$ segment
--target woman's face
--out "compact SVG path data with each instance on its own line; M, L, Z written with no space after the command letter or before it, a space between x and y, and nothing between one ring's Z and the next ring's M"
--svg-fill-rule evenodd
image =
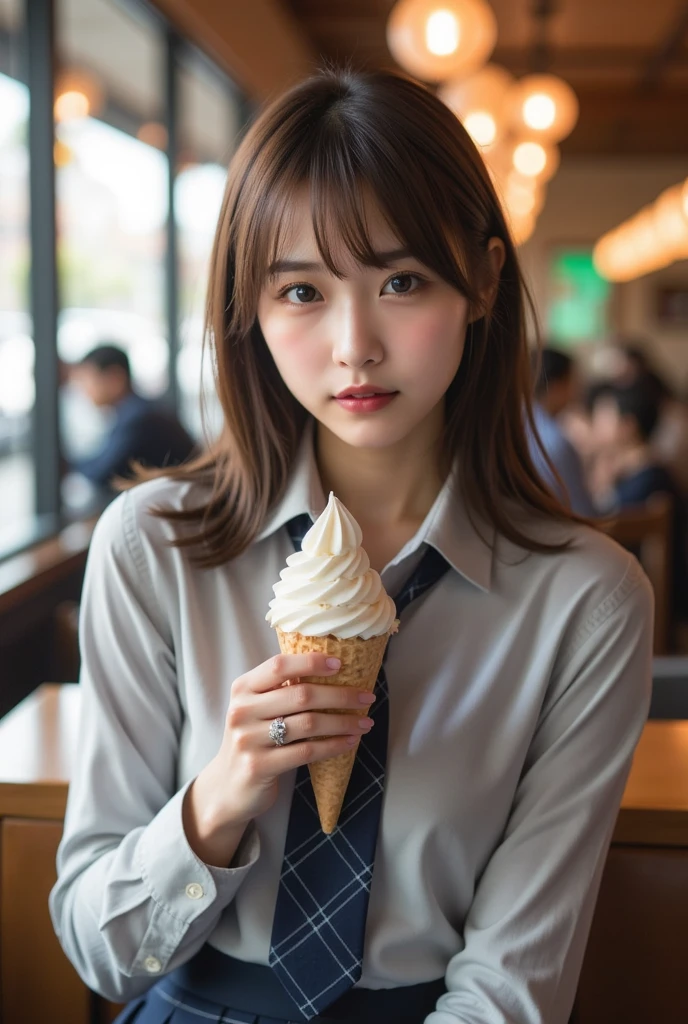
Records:
M469 301L416 259L402 252L399 241L374 208L369 211L370 236L376 251L390 254L384 270L357 265L345 250L333 256L346 276L340 280L323 267L313 232L308 195L304 193L294 212L293 224L273 276L266 281L259 300L258 319L264 338L285 384L301 404L325 427L353 447L389 447L430 424L438 436L442 424L444 395L460 365L469 315ZM355 386L367 393L377 389L388 393L387 398L342 400L336 396Z

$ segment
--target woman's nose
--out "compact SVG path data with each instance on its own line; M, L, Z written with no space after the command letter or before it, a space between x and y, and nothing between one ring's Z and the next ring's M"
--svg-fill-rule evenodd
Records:
M335 315L332 328L333 332L332 357L335 364L356 367L379 364L383 356L383 348L382 343L365 309L357 303L349 303L345 309L340 309Z

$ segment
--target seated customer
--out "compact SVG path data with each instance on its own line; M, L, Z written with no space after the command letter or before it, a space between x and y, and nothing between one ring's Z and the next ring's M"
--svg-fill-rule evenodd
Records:
M196 453L194 442L174 415L157 404L144 398L133 389L128 355L115 345L102 345L92 350L71 371L72 379L98 408L111 407L114 411L114 423L101 448L96 454L88 458L74 460L69 468L82 474L100 489L110 488L113 477L129 475L131 461L135 460L149 467L161 467L179 464Z
M594 516L594 509L586 484L581 460L576 450L564 434L556 418L575 398L576 385L574 364L571 358L562 352L546 347L541 351L539 360L534 355L534 367L537 373L535 388L534 418L542 449L533 433L528 433L531 457L540 475L557 494L579 515ZM564 485L565 493L550 469L544 453L548 456Z
M599 467L597 473L597 495L600 506L610 512L645 503L653 494L665 493L673 500L674 610L684 615L688 608L688 560L686 552L686 510L681 493L668 469L659 462L650 440L655 429L660 410L660 398L653 384L640 379L626 388L611 385L597 387L592 406L592 432L599 449Z
M642 346L621 338L610 348L611 360L611 383L624 388L641 380L656 390L660 402L658 419L651 438L651 444L659 462L667 466L675 483L684 495L688 497L688 405L682 401L655 367L647 351L647 342Z

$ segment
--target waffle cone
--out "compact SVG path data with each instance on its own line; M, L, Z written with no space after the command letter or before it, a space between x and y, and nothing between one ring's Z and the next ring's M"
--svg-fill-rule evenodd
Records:
M320 652L341 659L341 668L335 675L327 677L301 676L302 681L333 685L354 687L362 692L373 692L390 633L364 640L359 637L347 639L339 639L331 635L321 637L305 636L297 632L284 632L276 628L281 651L286 654L300 654L314 652ZM358 748L358 743L350 751L326 760L313 763L308 765L322 828L326 834L333 832L336 827ZM370 705L362 706L360 711L327 711L333 714L350 714L367 715Z

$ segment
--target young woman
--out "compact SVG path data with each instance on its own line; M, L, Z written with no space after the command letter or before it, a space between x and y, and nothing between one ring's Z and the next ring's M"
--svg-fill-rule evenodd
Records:
M565 1024L569 1017L604 860L632 755L648 708L652 603L649 587L633 557L568 513L539 479L531 463L524 423L531 391L522 281L509 229L484 164L460 123L429 91L400 76L327 72L298 86L267 109L248 132L231 166L212 259L207 321L226 426L210 455L140 484L114 500L97 525L88 565L81 622L83 719L51 911L63 947L88 986L127 1006L118 1020L135 1024L318 1021L385 1024ZM307 763L345 752L362 736L357 717L323 713L360 706L346 688L284 681L336 672L323 656L282 656L265 617L274 582L331 489L360 523L365 548L401 614L356 758L362 764L334 834L324 837L308 797ZM282 718L288 742L275 745L270 723Z

